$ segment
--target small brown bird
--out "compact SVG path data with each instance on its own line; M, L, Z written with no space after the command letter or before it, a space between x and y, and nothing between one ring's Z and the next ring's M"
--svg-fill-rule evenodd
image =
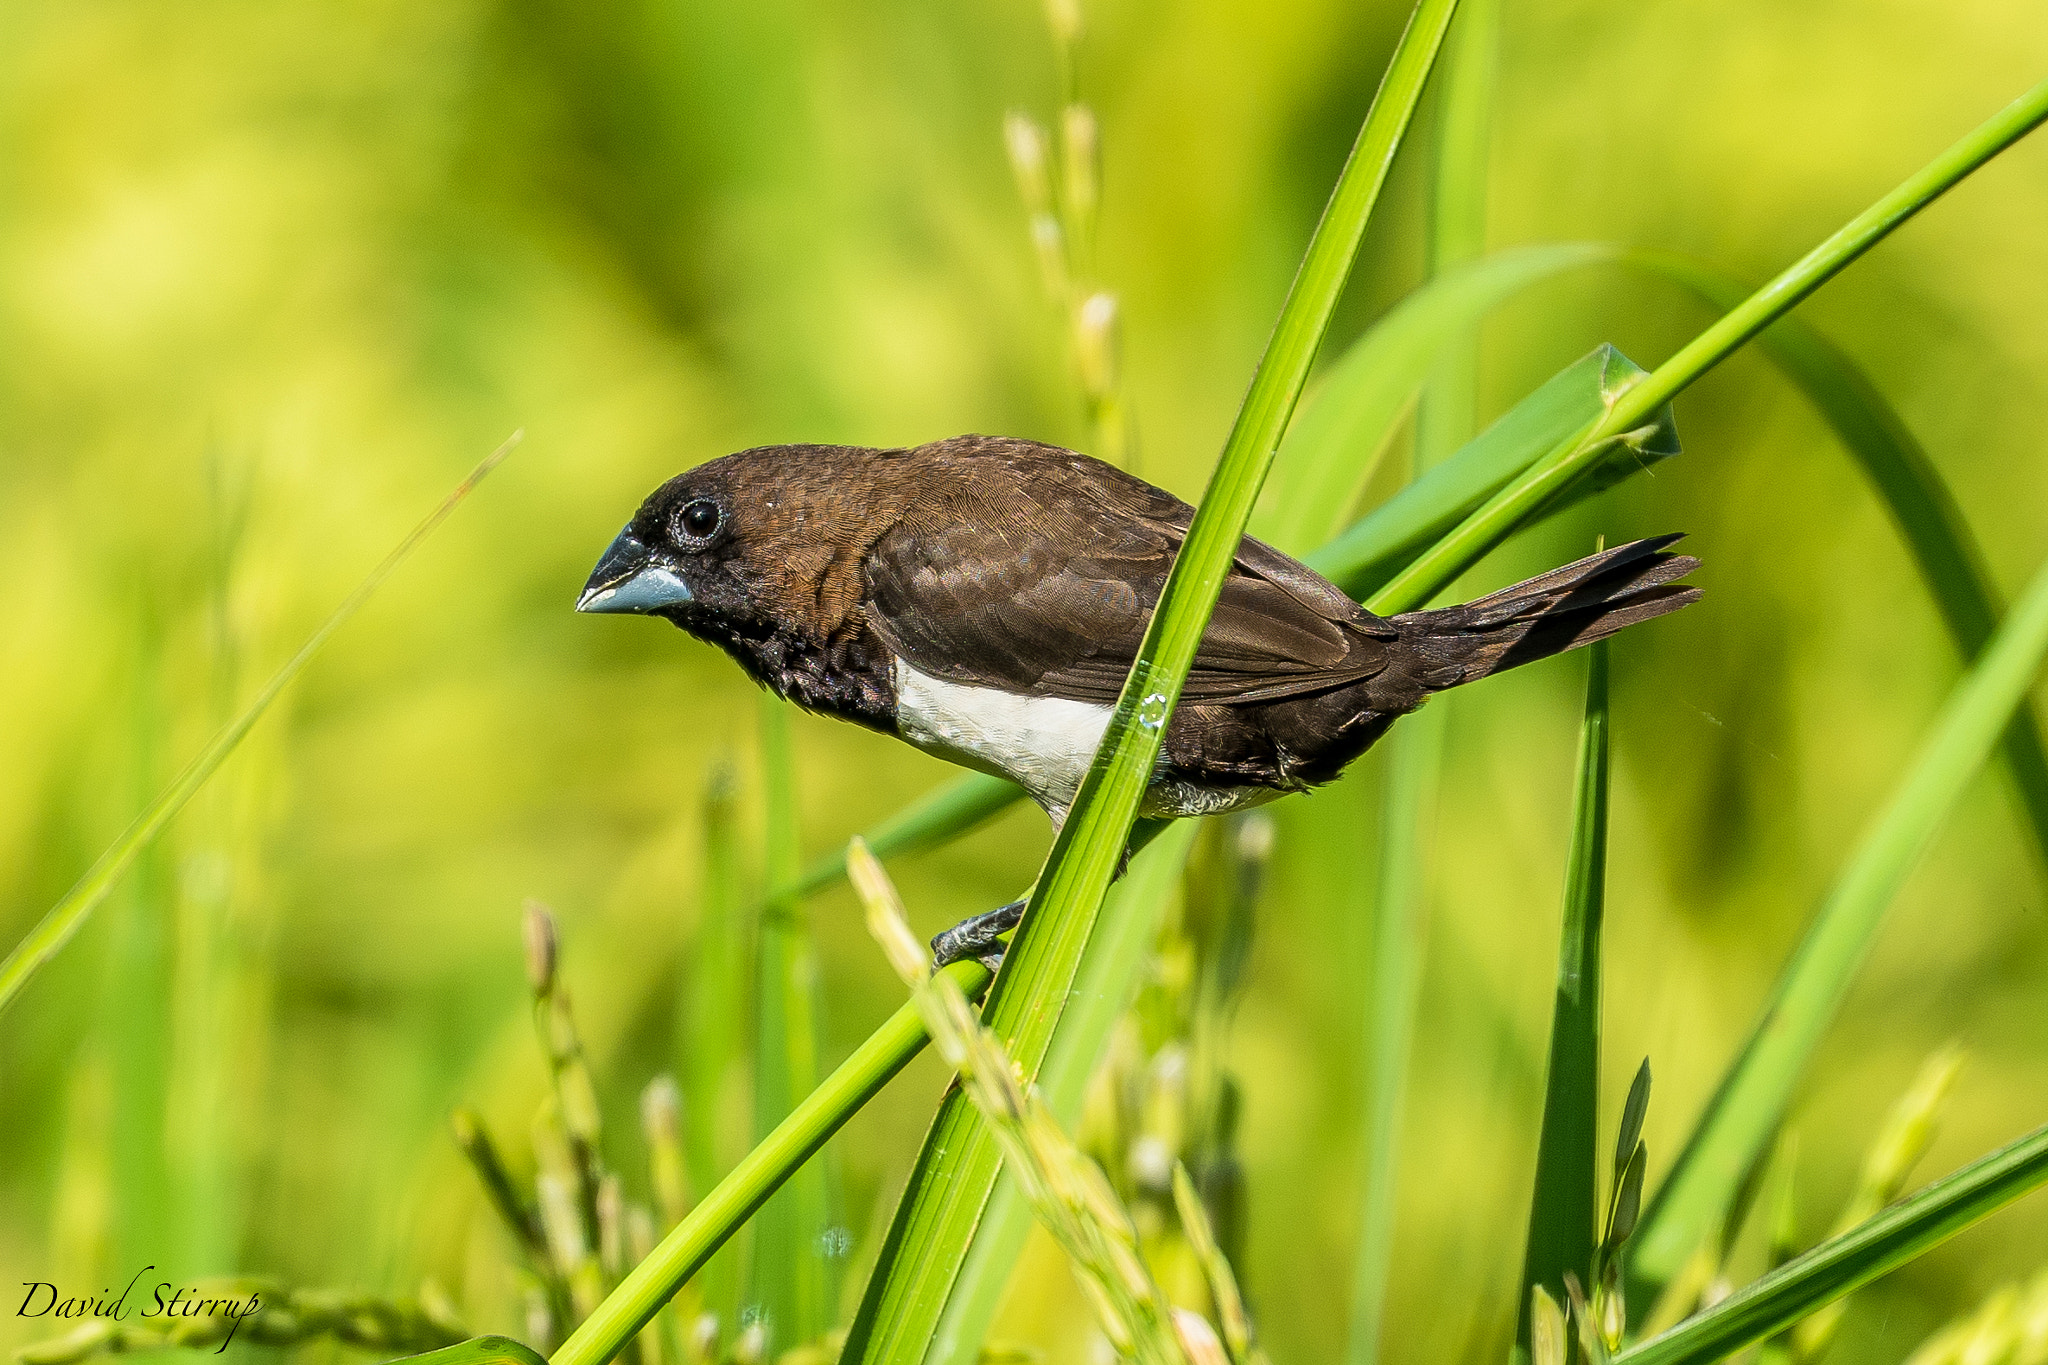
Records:
M1016 781L1060 824L1085 775L1194 510L1168 493L1089 456L1031 441L969 435L903 449L803 445L754 448L707 462L657 488L604 555L578 601L578 611L654 614L725 650L757 681L799 705L895 735L939 757ZM1168 729L1143 813L1182 817L1234 810L1328 781L1431 694L1590 642L1697 600L1699 588L1677 583L1698 561L1662 552L1677 535L1621 545L1460 606L1378 618L1308 567L1250 537L1242 541ZM942 960L986 953L1017 918L1007 906L933 940Z

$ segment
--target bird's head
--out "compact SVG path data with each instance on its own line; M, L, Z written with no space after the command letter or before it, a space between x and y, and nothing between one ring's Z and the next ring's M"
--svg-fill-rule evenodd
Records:
M601 558L576 603L579 612L653 614L699 634L719 635L756 625L793 627L822 637L859 602L859 560L897 501L891 494L894 452L831 446L778 446L753 449L722 457L680 474L654 491Z

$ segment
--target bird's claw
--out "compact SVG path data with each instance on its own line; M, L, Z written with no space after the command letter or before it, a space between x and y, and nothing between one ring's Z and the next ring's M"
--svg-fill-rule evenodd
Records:
M938 934L930 940L935 968L942 968L954 962L972 959L980 960L992 973L1000 968L1003 957L1002 936L1015 928L1021 920L1026 902L1019 900L970 918Z

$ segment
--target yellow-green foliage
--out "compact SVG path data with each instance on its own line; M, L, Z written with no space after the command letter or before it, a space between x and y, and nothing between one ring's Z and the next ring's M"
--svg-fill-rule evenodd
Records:
M1105 415L1075 384L1071 312L1050 307L1003 143L1008 109L1057 110L1060 88L1037 5L707 4L17 4L0 21L0 940L10 947L406 529L515 426L528 440L344 631L65 954L0 1019L0 1270L93 1293L149 1263L184 1281L241 1272L400 1297L436 1280L476 1331L523 1332L516 1258L446 1129L461 1104L520 1142L548 1088L520 963L521 899L553 905L611 1171L645 1171L634 1096L678 1059L675 1020L701 889L704 773L735 760L744 875L758 891L761 792L748 684L715 654L656 624L570 614L588 565L649 487L697 459L771 440L906 442L975 429L1089 444ZM1765 365L1740 359L1678 400L1686 453L1523 539L1466 580L1486 589L1622 536L1689 530L1707 601L1616 645L1603 1133L1638 1057L1654 1057L1659 1095L1647 1129L1654 1188L1810 913L1959 672L1953 649L1882 509L1813 416ZM1586 237L1676 249L1762 279L2048 69L2048 34L2032 4L1673 3L1506 7L1490 210L1492 244ZM1091 276L1116 292L1116 401L1142 473L1190 497L1199 490L1407 6L1096 4L1078 53L1103 159ZM1541 1089L1581 671L1556 661L1444 702L1447 730L1384 1359L1493 1358L1512 1324ZM2001 772L1981 778L1906 889L1793 1108L1806 1241L1853 1196L1868 1143L1928 1052L1954 1038L1970 1050L1922 1173L1945 1171L2041 1120L2048 1087L2048 899ZM1243 1088L1244 1292L1275 1360L1336 1359L1356 1230L1365 925L1334 913L1373 872L1374 762L1331 791L1284 803L1228 1064ZM2008 597L2047 554L2048 142L2023 145L1824 290L1803 311L1870 371L1947 475ZM1588 270L1517 302L1489 328L1480 404L1489 416L1601 340L1650 365L1704 321L1693 302L1638 279ZM1991 1286L2032 1272L2048 1229L2038 1198L1855 1298L1829 1359L1894 1361ZM932 760L854 728L794 719L804 853L828 853L948 774ZM1041 861L1043 819L1019 809L964 843L893 867L924 933L1013 896ZM938 1098L940 1064L923 1058L836 1141L855 1274ZM841 888L814 902L828 1067L902 999ZM1335 336L1344 341L1419 278L1419 184L1400 165L1368 240ZM1034 1241L994 1334L1075 1360L1089 1321L1056 1252ZM738 1095L700 1138L728 1161L748 1127ZM0 1347L59 1334L5 1312Z

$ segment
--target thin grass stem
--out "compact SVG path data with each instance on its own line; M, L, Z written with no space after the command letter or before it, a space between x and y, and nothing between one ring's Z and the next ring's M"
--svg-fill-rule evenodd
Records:
M523 440L523 432L516 432L478 464L434 510L396 545L271 678L243 710L213 737L197 756L0 963L0 1011L8 1007L35 973L61 950L135 862L218 769L317 652L469 494Z

